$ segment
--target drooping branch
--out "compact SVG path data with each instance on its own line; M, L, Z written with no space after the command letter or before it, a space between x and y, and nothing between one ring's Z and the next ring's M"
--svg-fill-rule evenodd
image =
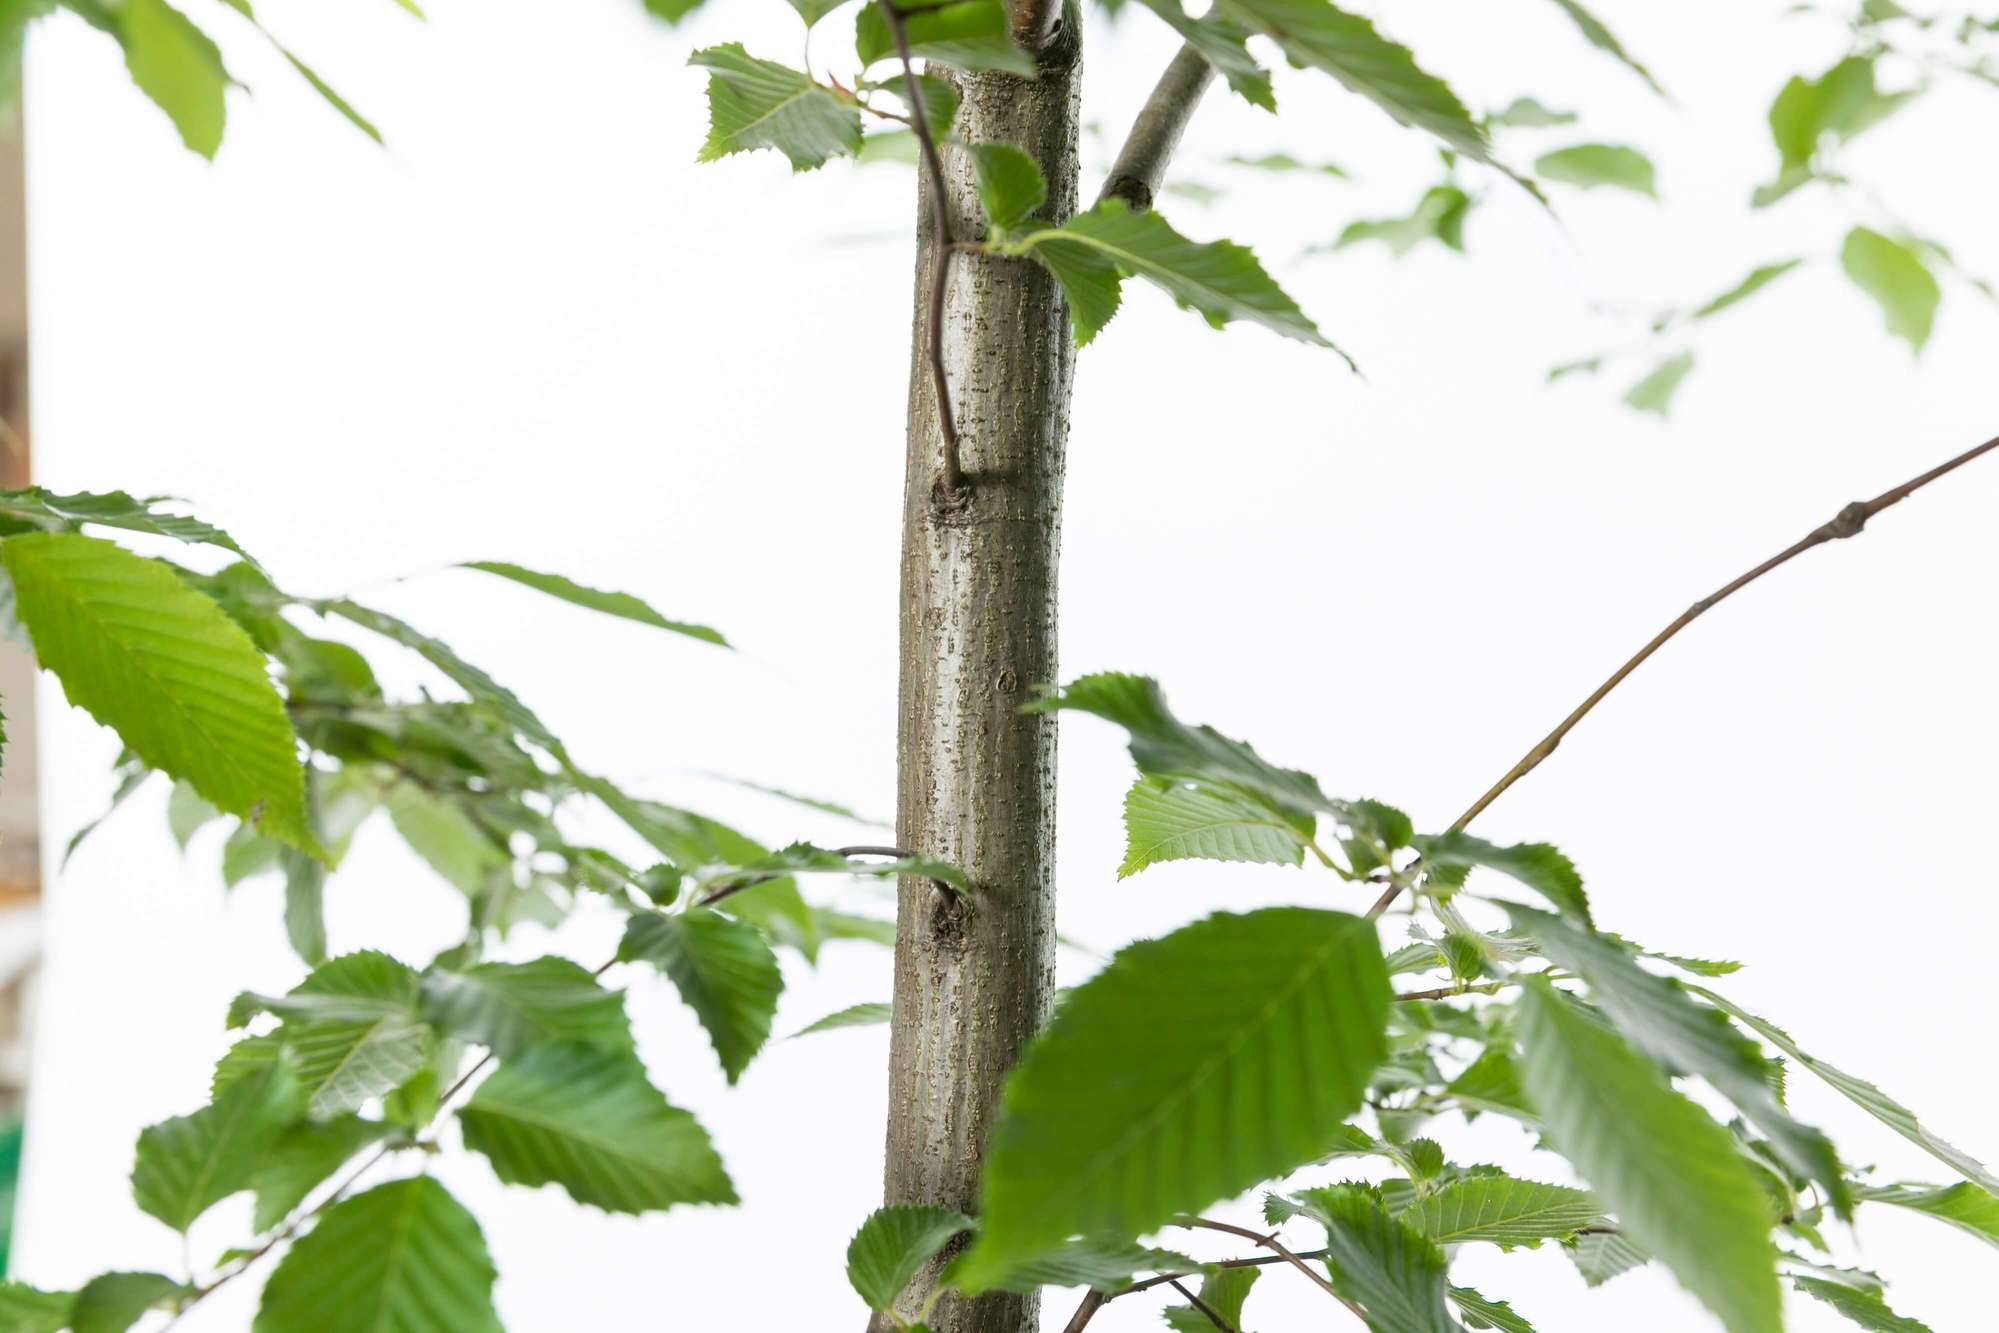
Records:
M1705 612L1766 574L1813 548L1857 535L1872 517L1967 463L1999 447L1999 437L1995 437L1867 501L1856 501L1842 508L1838 514L1790 546L1742 574L1681 613L1613 673L1459 817L1451 826L1452 832L1463 829L1497 799L1551 755L1571 730L1650 656ZM1397 882L1385 890L1366 915L1377 918L1395 901L1403 886Z
M1191 44L1183 46L1170 62L1141 109L1106 180L1099 199L1121 199L1134 211L1149 210L1164 180L1166 168L1215 73L1213 65Z

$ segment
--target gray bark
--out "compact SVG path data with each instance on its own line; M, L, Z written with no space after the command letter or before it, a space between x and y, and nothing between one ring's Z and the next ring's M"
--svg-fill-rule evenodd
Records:
M934 208L944 207L954 238L975 239L983 229L970 166L961 150L945 145L946 199L922 192L911 374L903 552L898 759L898 840L903 847L954 861L976 887L970 897L951 897L920 878L903 879L898 912L885 1195L891 1204L940 1204L976 1212L979 1173L1004 1076L1047 1014L1053 987L1054 917L1055 726L1053 717L1020 713L1034 685L1056 680L1056 589L1063 475L1074 352L1061 291L1046 272L1026 262L960 254L949 268L943 342L968 486L956 495L935 490L941 444L925 346ZM1049 184L1048 220L1063 220L1076 208L1079 67L1073 16L1051 41L1037 81L988 72L961 76L957 134L966 142L1011 142L1034 156ZM996 1294L972 1300L945 1298L928 1315L936 1333L1034 1333L1039 1298ZM938 1270L934 1263L914 1280L900 1312L914 1319Z

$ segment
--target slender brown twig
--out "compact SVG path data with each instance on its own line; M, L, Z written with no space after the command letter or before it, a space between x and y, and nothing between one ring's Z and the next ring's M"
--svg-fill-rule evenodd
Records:
M890 30L901 65L911 127L917 139L930 186L933 236L926 342L942 444L942 460L937 484L944 496L953 496L964 487L958 432L950 394L943 349L944 308L950 261L956 250L948 217L949 201L942 163L924 106L920 83L913 69L913 58L903 11L891 0L875 0Z
M1063 1333L1082 1333L1099 1309L1110 1301L1171 1283L1175 1280L1198 1275L1191 1271L1163 1273L1137 1282L1113 1292L1089 1291L1065 1328ZM1265 1266L1290 1263L1295 1259L1323 1258L1329 1251L1320 1249L1290 1253L1241 1257L1217 1261L1208 1266L1223 1269Z
M1768 573L1817 546L1858 535L1871 518L1933 482L1999 446L1997 436L1869 500L1849 503L1834 517L1782 551L1759 564L1690 606L1626 661L1451 824L1451 832L1461 830L1515 784L1550 756L1569 732L1636 669L1665 644L1711 608ZM1402 891L1401 882L1386 889L1366 914L1371 918L1380 916Z
M774 871L758 874L716 888L695 902L696 907L709 907L747 889L784 877L789 871ZM879 845L853 845L833 849L835 855L850 858L860 856L886 856L901 860L911 859L915 854L903 848Z
M1172 1226L1213 1230L1245 1238L1268 1249L1301 1272L1329 1295L1340 1302L1356 1315L1365 1319L1365 1315L1358 1305L1341 1295L1327 1278L1315 1271L1303 1258L1288 1249L1276 1239L1276 1233L1261 1233L1251 1229L1213 1219L1183 1215L1174 1219Z
M1238 1333L1235 1329L1211 1306L1188 1288L1178 1279L1168 1279L1169 1284L1189 1302L1192 1307L1223 1333Z

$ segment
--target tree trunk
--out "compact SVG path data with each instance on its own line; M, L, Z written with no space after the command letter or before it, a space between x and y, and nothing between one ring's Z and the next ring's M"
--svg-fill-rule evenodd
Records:
M919 877L902 880L898 913L885 1193L890 1204L940 1204L975 1212L979 1175L1003 1078L1046 1015L1053 987L1054 923L1055 719L1019 712L1034 685L1056 680L1056 590L1062 486L1074 353L1061 292L1046 271L1022 261L959 255L950 267L942 335L968 488L952 496L936 489L941 443L926 344L934 208L944 207L955 239L977 238L983 228L970 166L961 150L944 145L946 199L921 192L903 540L897 831L901 846L955 862L975 886L969 898L953 898ZM1053 33L1037 81L992 72L961 75L957 134L968 142L1009 142L1032 154L1050 185L1045 217L1063 220L1076 208L1079 89L1076 25L1073 18ZM997 1294L968 1301L947 1297L928 1314L936 1333L1033 1333L1039 1298ZM901 1313L915 1318L938 1270L934 1263L913 1282Z

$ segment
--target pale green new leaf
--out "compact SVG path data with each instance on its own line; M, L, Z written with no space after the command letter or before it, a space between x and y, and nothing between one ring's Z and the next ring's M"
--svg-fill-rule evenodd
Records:
M193 1293L191 1288L173 1278L158 1273L125 1271L107 1273L92 1279L77 1293L69 1325L73 1333L124 1333L153 1309L171 1309L176 1302Z
M295 735L260 651L215 602L183 584L168 565L140 557L106 540L66 532L10 536L0 543L0 558L13 582L19 616L30 632L39 662L60 679L69 700L114 730L144 764L189 782L210 804L257 824L264 832L312 855L323 855L305 825L303 776Z
M1342 230L1332 248L1339 249L1370 240L1383 242L1395 257L1401 257L1421 242L1433 239L1453 250L1463 252L1463 226L1473 202L1463 190L1453 184L1442 184L1428 189L1411 212L1404 216L1354 220Z
M1782 1333L1781 1306L1766 1198L1723 1127L1672 1087L1662 1071L1541 978L1528 978L1517 1009L1522 1080L1554 1147L1573 1163L1602 1203L1616 1214L1620 1228L1653 1254L1734 1333Z
M864 1002L830 1013L792 1034L793 1038L823 1032L848 1028L882 1026L889 1023L892 1015L892 1005L887 1002Z
M1489 1299L1472 1289L1461 1287L1450 1287L1447 1296L1463 1316L1467 1327L1474 1330L1497 1330L1501 1333L1535 1333L1535 1329L1527 1320L1515 1313L1507 1302Z
M1220 1268L1203 1276L1198 1293L1200 1300L1225 1322L1231 1330L1243 1330L1243 1308L1249 1293L1260 1276L1260 1270L1254 1267ZM1167 1324L1178 1333L1213 1333L1215 1325L1208 1315L1191 1305L1169 1307L1163 1312Z
M1655 169L1649 158L1637 150L1623 145L1590 143L1577 145L1543 155L1535 161L1535 173L1547 179L1587 189L1601 186L1625 190L1657 199Z
M1128 849L1118 872L1120 880L1159 862L1189 859L1292 865L1301 864L1307 840L1296 828L1263 808L1218 789L1206 789L1142 778L1128 792L1123 806Z
M547 956L524 963L484 963L459 971L433 970L422 977L421 1016L445 1035L486 1047L504 1060L533 1043L572 1042L620 1053L635 1049L621 995L602 986L590 972L567 958Z
M798 14L809 30L828 14L848 1L846 0L788 0L792 7Z
M855 1234L847 1250L847 1274L854 1289L873 1311L885 1311L892 1305L918 1269L941 1250L954 1236L974 1226L972 1220L954 1209L932 1206L890 1206L875 1211Z
M1923 1186L1902 1184L1889 1186L1860 1186L1853 1191L1859 1199L1890 1204L1921 1212L1947 1223L1995 1247L1999 1247L1999 1198L1967 1181L1947 1187Z
M1853 227L1841 245L1841 264L1848 278L1879 305L1888 332L1909 342L1914 352L1920 352L1930 335L1941 296L1939 284L1915 249L1865 227Z
M836 155L858 153L862 134L858 110L798 70L748 55L740 43L727 43L693 52L688 63L709 69L710 134L698 156L699 161L712 161L737 152L773 147L785 155L797 172L817 168Z
M1006 10L1000 0L949 0L945 3L923 3L906 7L905 26L912 57L949 65L964 70L1003 70L1029 79L1037 75L1037 67L1033 55L1013 42ZM896 55L893 36L876 0L868 0L859 11L856 23L856 51L864 67Z
M1121 199L1107 199L1058 228L1031 233L1018 242L1014 252L1042 259L1049 252L1072 257L1081 252L1107 261L1124 274L1144 277L1167 292L1180 306L1198 311L1214 328L1239 320L1257 323L1283 336L1316 345L1332 347L1291 298L1278 287L1248 249L1230 242L1196 243L1180 235L1154 210L1135 214ZM1060 260L1050 270L1068 286ZM1076 321L1078 342L1085 341L1086 324Z
M282 1129L302 1112L306 1098L291 1064L279 1059L257 1073L234 1082L218 1094L210 1107L153 1125L141 1133L131 1182L138 1207L182 1233L209 1207L239 1190L249 1188L263 1153Z
M1695 358L1692 350L1683 350L1664 359L1626 390L1622 402L1634 411L1650 413L1662 417L1669 415L1671 402L1694 365Z
M557 1183L577 1201L615 1212L639 1213L689 1202L734 1203L737 1196L706 1134L690 1113L671 1106L651 1084L635 1056L575 1045L533 1046L501 1064L458 1113L466 1145L486 1155L502 1182L533 1186Z
M983 210L992 226L1001 231L1011 230L1027 220L1046 200L1047 187L1038 166L1026 152L1011 144L989 142L969 145L974 171L977 191Z
M726 647L728 642L717 630L706 626L668 619L640 598L625 593L591 588L559 575L537 572L512 563L495 561L465 562L462 567L496 575L569 603L605 614L633 621Z
M1756 267L1738 283L1696 308L1690 317L1697 320L1711 317L1749 298L1766 286L1797 268L1804 261L1794 258Z
M665 973L704 1026L732 1085L767 1039L784 982L778 961L757 929L708 909L694 908L676 915L644 914L631 916L618 951L619 961L648 961Z
M1418 67L1410 50L1380 35L1368 19L1343 11L1326 0L1220 0L1215 12L1272 39L1294 63L1324 71L1352 91L1376 103L1397 121L1433 134L1451 148L1479 160L1490 160L1490 146L1481 127L1447 85Z
M1484 1240L1508 1249L1517 1246L1535 1247L1547 1239L1568 1240L1581 1228L1602 1224L1604 1218L1598 1203L1583 1190L1498 1175L1473 1175L1450 1181L1397 1214L1400 1219L1429 1239L1444 1246Z
M1664 91L1647 67L1632 56L1613 33L1591 13L1575 0L1553 0L1567 14L1590 43L1625 65L1640 76L1655 93L1665 97Z
M1304 1192L1314 1214L1327 1227L1329 1264L1338 1293L1362 1307L1366 1323L1373 1333L1460 1333L1446 1306L1447 1264L1442 1250L1406 1223L1390 1215L1366 1190L1354 1187L1331 1187Z
M1805 1053L1783 1029L1742 1009L1713 991L1694 985L1691 989L1749 1027L1848 1098L1868 1113L1955 1170L1990 1194L1999 1195L1999 1179L1976 1159L1929 1132L1909 1109L1885 1095L1879 1088Z
M1133 1236L1310 1161L1337 1144L1384 1049L1388 983L1373 923L1341 913L1299 908L1273 908L1241 915L1221 914L1121 951L1103 972L1073 992L1009 1078L984 1177L982 1230L959 1275L973 1290L997 1285L1015 1267L1075 1235Z
M1919 1321L1898 1315L1878 1296L1843 1284L1810 1277L1792 1277L1793 1288L1832 1307L1856 1325L1873 1333L1932 1333L1928 1326Z
M111 12L128 70L135 84L169 116L186 147L211 160L221 143L226 119L225 94L232 82L216 45L182 13L162 0L126 0Z
M267 1282L252 1333L355 1333L357 1316L366 1311L369 1328L384 1333L502 1333L491 1295L496 1272L476 1220L436 1179L421 1176L381 1185L336 1204L288 1251Z

